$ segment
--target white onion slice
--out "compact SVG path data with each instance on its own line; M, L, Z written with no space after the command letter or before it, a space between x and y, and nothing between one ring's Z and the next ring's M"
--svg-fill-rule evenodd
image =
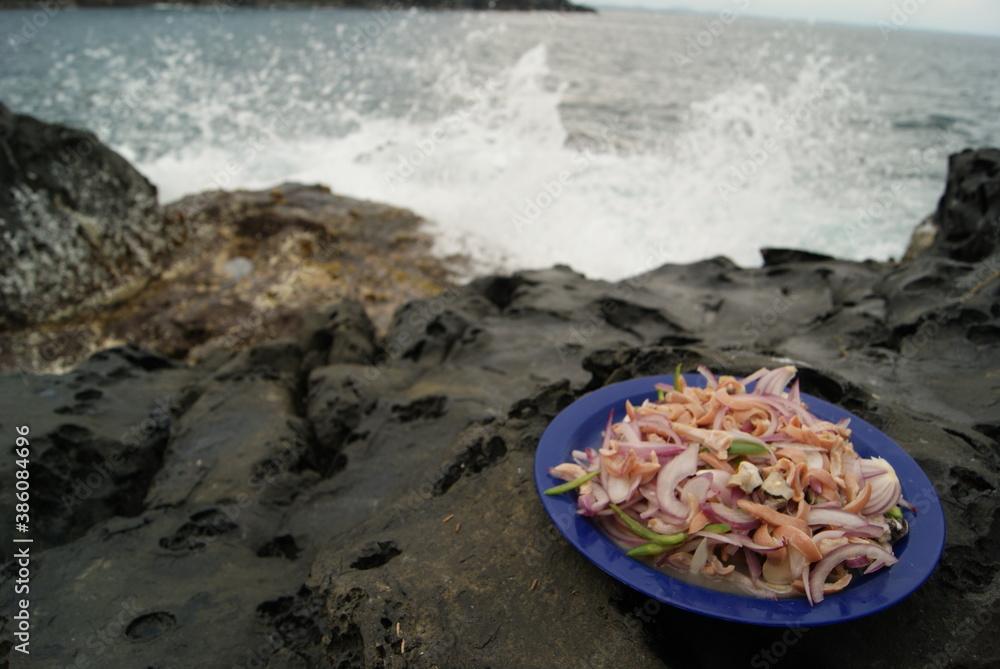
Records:
M811 574L808 586L811 590L812 600L815 604L823 601L826 578L835 567L846 560L856 557L863 556L886 565L895 564L898 560L889 552L873 544L863 544L853 543L841 547L831 552L815 565Z
M692 444L682 453L674 458L658 472L656 494L660 508L674 516L681 517L686 517L688 513L688 507L678 499L675 489L680 481L691 476L697 471L698 461L698 445Z

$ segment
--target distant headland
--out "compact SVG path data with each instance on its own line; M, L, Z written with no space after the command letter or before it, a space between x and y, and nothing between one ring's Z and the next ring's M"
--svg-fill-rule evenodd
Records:
M33 2L25 0L0 0L0 9L43 9L72 7L87 8L110 8L162 6L166 5L241 8L322 7L352 9L408 9L413 8L435 10L469 10L595 12L592 8L565 0L292 0L288 1L274 0L225 0L217 1L195 0L175 0L166 3L155 0L54 0L46 2Z

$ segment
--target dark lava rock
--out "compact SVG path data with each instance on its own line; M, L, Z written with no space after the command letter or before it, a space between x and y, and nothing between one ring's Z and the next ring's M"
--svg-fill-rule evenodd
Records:
M998 221L1000 217L1000 149L965 150L950 157L946 190L940 200L935 218L940 230L935 243L937 251L959 261L974 262L982 260L995 251L998 243Z
M485 278L399 308L386 335L380 337L356 303L320 310L300 338L219 354L185 367L127 348L92 357L68 375L0 377L0 427L10 436L18 423L31 425L38 474L51 469L54 481L82 480L117 453L135 452L88 507L51 505L38 511L37 528L55 527L38 544L32 584L33 616L39 621L30 658L40 667L514 667L873 667L1000 667L1000 641L992 631L1000 595L1000 460L997 406L1000 350L1000 256L996 244L979 260L930 252L902 265L804 258L770 267L742 269L722 258L665 267L617 284L592 281L564 267ZM948 521L947 545L940 568L914 596L880 614L827 629L774 629L719 622L667 607L632 592L591 565L563 540L538 503L532 480L533 449L549 420L577 397L609 382L701 363L737 373L790 361L801 369L804 390L830 399L873 422L907 449L935 483ZM162 404L169 419L139 446L125 438ZM0 464L3 508L10 508L11 459ZM0 589L1 610L11 611L10 561ZM40 500L57 495L36 483Z
M0 103L0 300L0 327L33 324L86 307L103 305L137 288L148 279L183 233L182 227L171 225L157 206L156 189L124 159L86 131L45 123L26 115L14 114Z
M781 265L798 262L815 262L833 260L831 256L797 249L775 248L762 248L760 252L765 267Z

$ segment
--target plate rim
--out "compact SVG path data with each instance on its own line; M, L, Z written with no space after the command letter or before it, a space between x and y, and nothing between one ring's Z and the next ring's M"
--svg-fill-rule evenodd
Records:
M897 466L896 460L902 460L908 475L918 474L920 486L933 494L924 497L928 507L920 510L922 533L917 539L919 570L896 588L886 601L859 602L850 598L850 588L803 612L791 610L803 608L794 603L808 604L804 598L770 600L720 591L689 583L648 565L631 559L587 518L574 513L575 519L564 527L557 519L557 514L564 514L566 496L545 496L542 491L558 482L548 472L547 453L557 447L549 445L554 439L562 439L562 430L569 429L571 437L578 424L593 417L598 404L603 412L609 405L619 411L625 399L643 395L654 396L656 383L672 383L673 374L638 377L606 385L583 395L559 412L546 427L537 447L534 460L535 488L549 519L572 546L598 568L627 587L667 605L704 616L745 624L773 627L818 627L853 620L885 610L906 599L925 583L937 568L945 544L947 529L939 497L930 479L911 455L890 437L854 413L813 395L802 393L803 400L816 415L833 413L851 418L851 427L855 434L860 430L881 443L874 451ZM697 602L693 604L663 592L653 592L635 581L635 570L652 573L656 582L666 580L672 589L684 594L694 594ZM596 534L598 545L615 547L612 561L625 565L624 571L584 545L578 533L582 530L592 544ZM738 611L740 605L773 608L773 616L761 619L752 618ZM706 381L700 374L684 373L688 385L703 387ZM860 586L886 575L886 570L868 577ZM705 606L704 598L717 600L714 606ZM900 557L906 555L912 536ZM845 604L853 604L847 612L843 611ZM576 498L572 497L572 508L576 508ZM568 448L562 461L568 461Z

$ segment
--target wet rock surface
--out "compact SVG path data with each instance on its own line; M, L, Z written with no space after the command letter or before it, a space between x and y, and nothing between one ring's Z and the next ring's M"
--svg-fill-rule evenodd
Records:
M128 343L168 357L196 361L216 350L238 350L309 330L317 308L349 298L360 303L383 333L397 307L410 299L433 296L445 288L464 259L434 257L423 220L408 210L335 195L327 187L287 183L265 191L206 192L160 207L154 188L141 174L91 133L13 113L0 105L0 370L63 372L98 350ZM336 347L349 346L340 338Z
M129 347L100 353L64 376L11 375L0 378L0 430L27 422L34 438L34 476L62 482L84 480L109 461L107 483L49 499L36 513L38 527L71 528L39 536L32 595L37 628L31 660L39 667L553 667L994 667L1000 665L1000 643L993 632L998 601L1000 421L1000 223L995 218L995 178L977 168L991 161L973 158L964 177L952 171L957 195L941 201L947 221L954 205L977 224L968 229L992 246L973 254L943 226L931 249L905 264L857 263L773 251L765 267L745 270L720 257L689 265L668 265L620 284L589 280L565 267L486 278L401 307L382 336L357 303L345 302L305 319L298 336L233 353L218 351L185 366ZM547 423L575 398L606 383L701 363L737 374L790 360L802 370L803 389L855 411L904 445L935 483L948 521L947 547L939 569L917 593L896 607L862 620L823 629L771 629L716 622L649 601L603 574L563 541L537 501L531 474L535 446ZM0 461L4 506L10 504L11 458ZM6 563L0 606L9 612L11 565Z
M118 154L99 142L92 133L13 113L0 102L0 300L0 328L38 324L85 306L103 306L139 287L149 275L158 270L164 258L181 239L184 231L160 214L155 187Z
M100 348L128 343L177 359L198 360L217 350L236 350L284 337L295 337L308 328L318 306L350 298L358 302L384 332L396 307L410 299L435 295L450 283L451 271L462 259L441 260L431 254L431 240L423 231L423 220L407 210L335 195L323 186L286 184L264 191L210 192L192 196L162 208L162 217L184 232L184 242L176 246L161 268L145 275L141 286L104 309L85 309L66 317L24 327L0 327L0 369L61 372ZM337 347L349 345L339 338Z

